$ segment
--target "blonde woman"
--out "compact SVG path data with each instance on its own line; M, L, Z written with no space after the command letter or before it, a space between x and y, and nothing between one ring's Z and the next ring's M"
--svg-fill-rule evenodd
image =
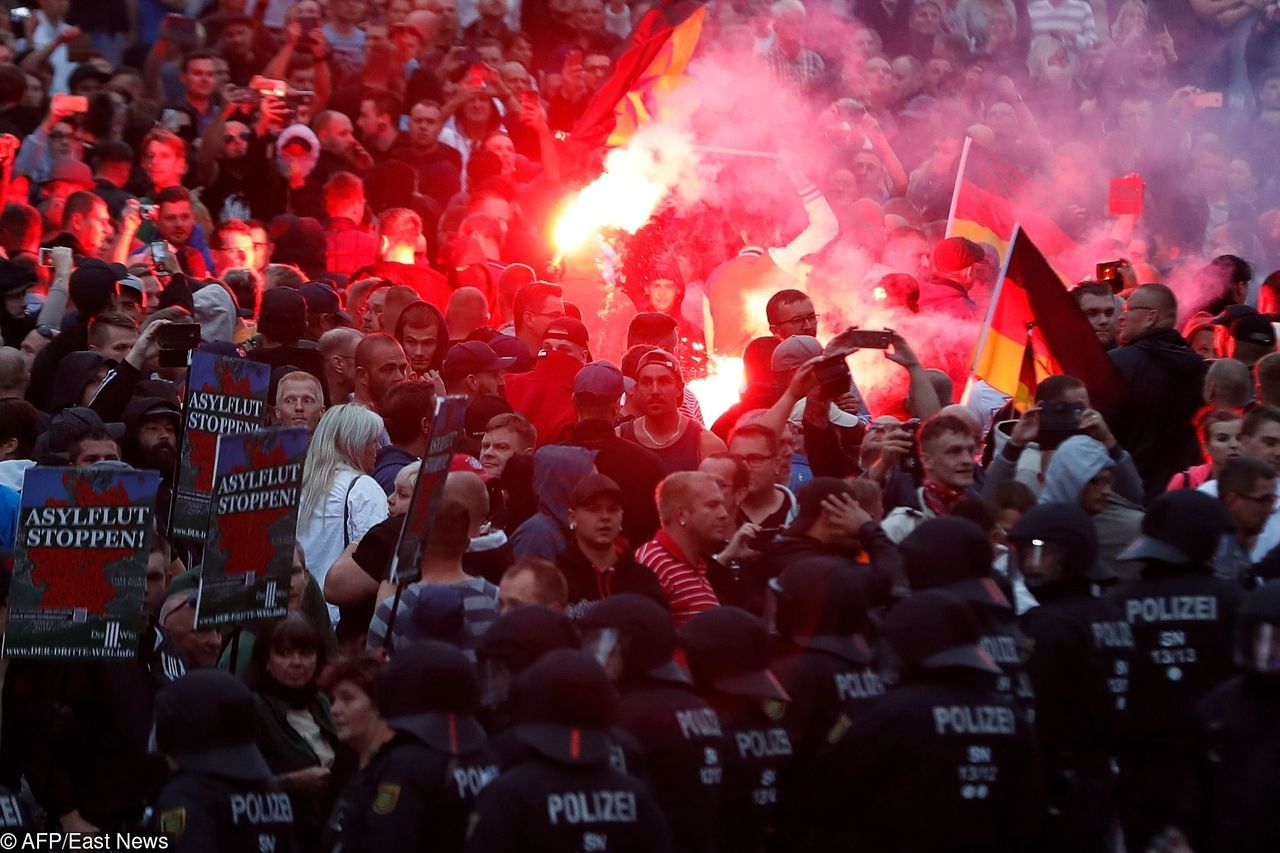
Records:
M387 495L369 474L385 430L381 417L366 407L356 404L343 404L331 408L321 419L312 438L304 466L297 538L306 556L306 566L322 589L329 570L348 545L388 516ZM329 605L330 619L335 623L338 617L337 608Z

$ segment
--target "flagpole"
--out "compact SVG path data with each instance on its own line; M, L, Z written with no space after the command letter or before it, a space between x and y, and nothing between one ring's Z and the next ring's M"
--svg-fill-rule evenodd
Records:
M954 225L961 185L963 180L968 157L972 141L972 137L966 136L962 150L959 166L950 204L945 237L954 237Z
M1002 262L1001 269L992 293L978 342L971 363L971 374L976 370L978 357L985 351L985 344L990 333L994 316L1005 281L1012 256L1012 249L1021 230L1021 224L1016 222L1009 243L1010 250L1006 254Z
M701 153L731 155L762 159L777 159L778 155L772 152L721 146L693 145L693 149Z

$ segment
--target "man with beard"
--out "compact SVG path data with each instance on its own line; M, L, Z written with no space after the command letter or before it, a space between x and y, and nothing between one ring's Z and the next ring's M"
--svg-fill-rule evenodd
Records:
M181 409L171 401L155 397L137 397L125 409L123 418L126 428L122 444L122 450L125 460L136 468L160 472L162 480L171 485L176 469L178 458L178 436L181 418Z
M355 353L356 387L355 385L355 401L376 410L392 385L407 378L407 361L403 348L395 338L383 332L365 337L357 346Z

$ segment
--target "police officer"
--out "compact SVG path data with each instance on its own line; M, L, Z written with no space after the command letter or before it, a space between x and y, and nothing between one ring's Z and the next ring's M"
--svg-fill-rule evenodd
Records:
M559 853L566 851L606 851L612 853L663 851L670 849L665 821L646 784L611 767L609 728L617 716L618 696L601 666L581 651L557 650L544 656L517 679L515 687L516 724L511 733L530 748L485 789L476 803L465 849L470 853Z
M1277 784L1276 769L1280 764L1280 583L1269 583L1252 591L1241 601L1236 620L1235 664L1243 673L1223 684L1204 699L1199 708L1202 736L1201 771L1202 788L1190 799L1204 814L1199 825L1183 824L1198 850L1233 851L1280 851L1280 788Z
M516 677L545 654L553 650L577 648L578 639L568 618L562 613L539 606L527 606L511 610L499 617L480 638L476 651L481 678L482 719L491 735L508 729L511 723L510 691Z
M841 711L883 694L884 684L872 665L872 653L865 636L869 628L863 586L852 578L846 563L838 558L814 556L787 567L769 583L775 599L775 623L779 639L771 668L790 698L783 721L790 737L795 756L780 778L779 842L798 849L810 823L802 815L811 805L810 786L823 783L813 772L812 763Z
M171 849L185 853L241 853L245 851L290 851L294 849L293 812L289 796L272 780L270 771L255 743L257 717L252 696L241 680L219 670L192 671L165 689L155 698L155 744L177 770L162 790L155 805L158 829L171 837Z
M824 782L815 820L818 839L813 851L852 850L901 851L948 850L1016 851L1025 849L1037 835L1042 809L1034 736L1010 696L994 688L1000 669L978 642L982 632L969 604L940 589L915 594L891 610L880 627L895 682L883 696L859 704L852 714L841 717L828 737L832 748L822 757L818 773Z
M426 641L401 648L377 676L376 691L380 713L396 735L377 751L344 794L340 822L341 853L437 850L458 852L462 848L469 814L479 791L497 775L497 765L486 747L486 735L473 716L479 705L479 684L472 665L463 652L445 643Z
M632 593L621 593L592 604L577 621L584 650L602 664L622 697L618 724L639 742L651 787L667 819L675 851L707 851L713 849L723 768L721 762L726 746L717 714L696 695L686 673L675 663L676 637L669 612L649 597Z
M1210 563L1230 520L1219 501L1196 490L1180 489L1156 497L1142 521L1142 535L1116 559L1142 561L1141 578L1113 594L1131 627L1135 648L1129 688L1128 717L1121 756L1120 808L1127 849L1140 850L1179 817L1178 794L1187 788L1195 766L1196 702L1231 674L1232 622L1237 603L1245 591L1237 582L1214 577Z
M1098 559L1097 533L1091 518L1077 504L1047 503L1024 512L1010 534L1011 568L1020 575L1040 604L1023 615L1022 626L1031 650L1026 666L1037 697L1036 727L1044 762L1051 809L1044 851L1109 851L1114 849L1116 764L1115 759L1126 702L1134 641L1123 612L1114 602L1099 597L1099 585L1115 583L1117 575Z
M981 645L1002 670L996 686L1014 697L1021 711L1030 721L1034 716L1034 689L1022 663L1026 652L1026 639L1019 629L1015 609L994 578L992 570L993 552L988 535L973 521L956 517L945 517L925 521L903 539L900 545L903 567L912 590L942 589L970 604L981 627Z
M778 775L794 755L789 733L782 722L788 696L770 670L768 630L760 620L745 611L730 607L718 607L696 614L678 633L698 695L717 713L729 747L724 762L717 850L727 851L758 851L766 845L778 798Z

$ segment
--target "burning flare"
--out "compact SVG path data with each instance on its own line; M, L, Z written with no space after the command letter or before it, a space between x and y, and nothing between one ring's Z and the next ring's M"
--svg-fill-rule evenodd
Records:
M713 356L708 366L708 373L706 377L688 382L688 387L694 394L702 411L705 423L709 426L731 406L738 402L745 381L744 364L742 358Z
M598 232L607 229L616 229L633 234L648 221L657 207L670 192L679 185L682 193L692 181L696 158L690 140L683 133L654 125L636 134L625 147L614 149L607 154L603 173L574 197L561 215L554 228L553 239L560 256L572 253Z

